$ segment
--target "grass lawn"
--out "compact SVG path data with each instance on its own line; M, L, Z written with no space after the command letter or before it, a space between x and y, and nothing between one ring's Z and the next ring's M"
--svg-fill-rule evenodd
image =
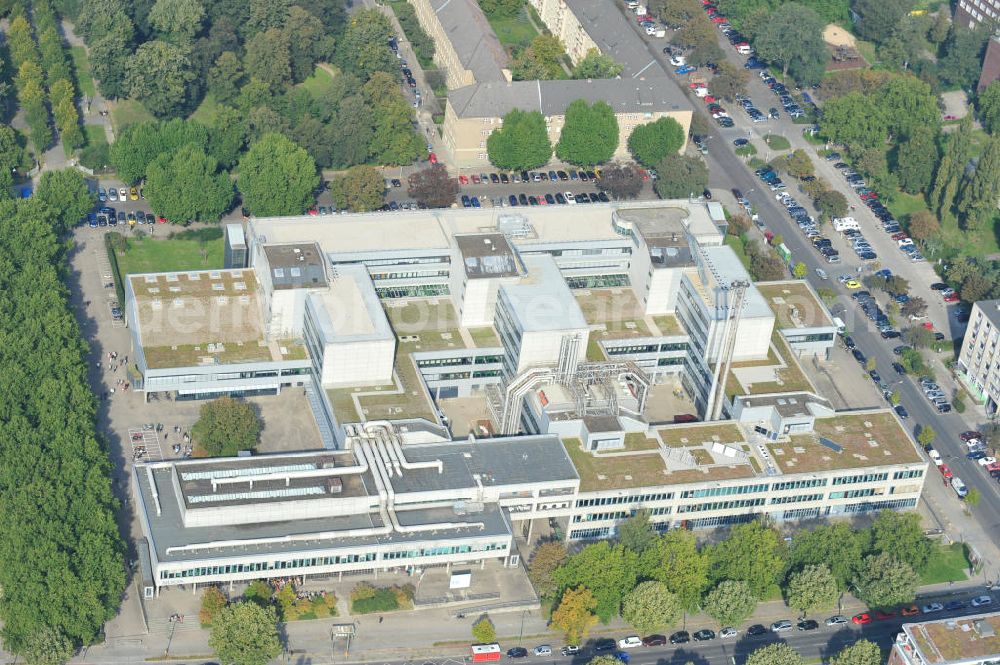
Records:
M902 222L907 222L910 215L919 211L928 209L922 195L911 195L900 191L894 196L892 200L887 206L893 214L896 219Z
M788 150L791 146L790 141L785 137L777 135L769 134L764 139L769 148L773 150Z
M944 248L943 253L945 257L956 255L966 255L976 257L981 257L1000 253L1000 245L995 229L988 225L972 230L959 229L954 220L943 222L940 236ZM922 195L911 195L898 191L887 205L895 218L904 224L908 224L910 216L916 212L929 210ZM937 258L937 254L928 258Z
M191 115L190 119L198 122L204 125L210 126L214 124L217 114L219 106L215 100L213 95L209 92L204 98L202 102Z
M222 238L208 242L173 238L128 238L126 253L118 258L119 269L122 276L133 273L162 272L222 268L224 261L224 242ZM165 232L162 226L157 228L157 233Z
M489 22L501 43L506 46L517 46L526 47L539 34L530 21L526 12L526 8L522 8L514 17L500 17L492 18L488 16Z
M953 543L949 546L936 545L927 568L920 576L920 585L927 585L955 581L963 581L967 579L967 573L969 566L964 543Z
M742 157L748 157L756 155L758 152L756 148L753 144L749 144L736 148L735 153L736 155Z
M87 145L93 146L107 143L106 133L103 125L93 125L87 124L83 126L84 134L86 138Z
M334 75L324 68L317 65L313 74L299 85L309 91L315 98L319 98L331 90L334 79Z
M81 93L93 99L96 94L96 88L92 77L90 64L84 46L73 46L70 50L74 68L76 73L78 87Z
M750 267L749 260L745 252L743 244L739 237L731 235L725 235L725 244L729 246L739 258L741 262L748 271Z
M154 117L149 112L140 102L133 100L122 100L115 103L111 115L112 121L116 132L131 124L154 120Z

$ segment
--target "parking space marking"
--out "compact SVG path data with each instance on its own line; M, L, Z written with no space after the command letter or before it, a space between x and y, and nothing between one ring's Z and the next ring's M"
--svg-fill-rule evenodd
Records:
M158 433L154 430L146 430L139 428L129 428L128 433L133 455L133 461L160 461L164 459L160 445Z

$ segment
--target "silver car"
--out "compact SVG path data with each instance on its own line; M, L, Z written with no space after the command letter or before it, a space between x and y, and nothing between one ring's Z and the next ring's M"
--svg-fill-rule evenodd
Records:
M828 618L825 622L826 626L831 626L844 625L850 623L846 616L840 615L835 615Z

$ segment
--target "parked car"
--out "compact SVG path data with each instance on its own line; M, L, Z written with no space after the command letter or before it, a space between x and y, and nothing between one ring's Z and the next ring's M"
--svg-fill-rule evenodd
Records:
M928 603L921 606L921 612L924 614L929 614L939 612L944 610L944 606L940 603L936 602L931 602L933 603Z
M552 650L549 645L538 645L533 650L533 654L536 656L552 656Z
M810 619L804 619L797 622L796 626L799 631L810 631L818 629L819 625L817 621Z
M835 615L830 617L825 621L825 625L830 626L844 625L850 622L848 620L844 615Z
M775 633L788 631L793 628L793 623L789 620L780 620L771 624L770 630Z
M767 628L763 625L759 624L755 624L750 626L747 630L747 634L751 636L759 636L767 634L769 632Z
M569 656L578 654L580 651L580 647L577 645L567 645L560 648L560 653L564 656Z
M642 641L637 635L632 635L621 639L618 643L619 648L624 649L635 648L643 645Z
M688 643L690 640L690 634L686 631L678 631L671 635L669 639L671 645Z
M971 604L974 607L980 607L993 604L992 597L988 595L982 595L972 599Z
M667 640L664 635L656 634L655 634L644 637L642 641L643 646L651 647L652 646L661 646L666 644Z
M871 623L872 619L871 614L867 613L860 613L852 617L852 622L857 625L863 625Z
M725 627L720 630L719 635L720 639L726 639L735 637L739 635L739 630L733 627Z
M506 652L506 656L511 659L518 658L523 658L528 656L528 650L523 647L513 647Z

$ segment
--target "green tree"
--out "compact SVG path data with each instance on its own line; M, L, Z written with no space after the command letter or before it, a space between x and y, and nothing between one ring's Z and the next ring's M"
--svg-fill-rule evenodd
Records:
M334 53L333 38L326 35L326 30L321 21L310 12L294 4L289 10L284 30L289 44L292 81L299 84L313 74L316 61L328 59Z
M126 67L126 79L125 84L129 95L143 103L149 111L158 117L172 117L180 115L191 109L192 91L191 86L194 76L188 56L184 49L163 41L156 40L142 44L130 58Z
M565 564L554 572L554 579L561 589L584 586L592 592L597 602L596 613L605 623L619 613L622 601L625 595L634 588L637 574L637 555L620 545L611 545L606 541L589 545L576 554L568 558Z
M596 48L590 48L584 58L579 61L573 69L573 79L610 79L619 76L624 68L622 64L616 62L611 56L603 54Z
M20 142L16 131L8 125L0 124L0 199L10 197L10 190L13 185L13 174L25 161L27 155L24 147Z
M666 199L686 198L693 194L698 196L708 184L708 169L704 161L698 157L676 154L668 154L657 165L657 171L665 176L658 179L655 186L656 191L659 196Z
M804 665L805 661L791 646L785 643L775 643L754 650L746 659L745 665Z
M653 122L639 125L633 129L628 139L628 147L633 157L640 163L648 167L654 167L666 157L677 153L685 142L684 129L675 119L668 117L663 117Z
M231 205L234 194L232 181L225 171L219 172L217 159L206 154L201 147L189 144L172 153L163 153L148 167L145 188L145 193L153 209L173 223L186 223L190 221L216 222Z
M517 15L524 6L523 0L481 0L479 4L484 13L492 17L511 17Z
M971 117L966 116L957 130L949 134L945 140L943 154L936 171L933 189L930 196L931 207L942 220L951 215L957 196L958 190L971 156L972 146L972 136Z
M969 506L974 507L978 506L982 498L980 491L976 488L972 488L968 490L968 491L964 500Z
M882 661L881 651L877 644L867 640L861 640L843 648L835 654L830 663L832 665L881 665Z
M384 204L385 182L380 171L374 167L363 165L358 165L350 168L331 183L330 188L337 205L342 209L349 209L355 212L365 212L378 209Z
M528 576L540 597L551 597L558 589L558 584L554 578L554 573L565 561L568 555L565 547L560 541L548 541L539 545L532 555L528 567Z
M246 28L251 35L271 29L283 29L288 16L290 0L250 0Z
M55 628L44 628L30 637L21 654L29 665L65 665L77 649L70 638L60 630Z
M662 535L649 547L642 552L639 562L640 576L663 581L667 586L668 590L676 596L684 609L694 612L704 591L708 586L708 557L698 549L696 538L692 532L680 529L673 529Z
M245 119L239 111L229 106L219 106L209 131L207 152L218 161L224 169L234 165L246 145L247 137L247 124Z
M896 558L889 551L881 554L868 556L862 561L855 584L857 597L870 607L885 607L912 602L916 594L916 588L920 578L910 565Z
M845 216L850 208L847 199L841 192L834 190L826 190L816 195L814 199L814 204L818 212L824 217L828 219L832 219Z
M808 266L802 261L795 263L792 269L792 274L795 279L805 279L808 274Z
M814 164L804 149L796 149L784 159L784 167L787 173L792 176L799 179L804 177L813 175L815 171Z
M555 152L556 156L561 160L579 166L592 167L607 161L613 156L619 142L619 128L613 109L605 102L599 101L590 106L585 100L577 99L570 104L565 113L565 120Z
M221 611L213 622L209 645L224 663L235 665L265 665L281 653L282 648L277 629L277 615L273 606L264 607L252 602L241 602L230 605Z
M814 610L831 608L836 604L839 594L836 580L828 567L822 565L808 565L798 572L792 574L789 578L786 594L789 607L798 610L803 616Z
M887 126L891 137L898 139L912 136L919 131L929 132L932 139L936 137L940 121L940 112L937 106L937 98L928 84L913 76L907 75L897 75L889 78L874 95L875 103L882 109L888 121Z
M821 132L833 142L846 145L853 152L860 152L866 149L882 147L887 139L889 130L888 121L881 106L877 105L866 95L860 92L852 92L841 96L830 99L824 104L823 115L820 121Z
M201 406L198 420L192 428L192 438L195 444L211 456L235 456L240 450L253 450L258 443L262 426L261 419L252 405L246 402L228 397L222 397Z
M920 444L924 446L931 445L934 441L936 437L936 433L931 426L921 426L920 430L917 436L917 439Z
M55 213L59 223L58 233L70 229L84 217L93 207L96 202L96 198L90 191L81 172L75 168L56 171L47 171L43 173L36 189L34 196L49 205Z
M551 35L539 35L533 39L530 45L522 51L514 60L512 67L512 76L514 80L544 80L563 79L567 78L561 60L565 53L564 46L559 38Z
M243 62L244 69L248 77L255 78L267 85L272 92L278 92L291 82L290 42L289 37L285 32L276 28L272 28L254 36L247 44Z
M649 633L662 626L670 625L676 621L681 612L681 606L676 596L668 590L666 585L662 582L656 581L647 581L641 583L626 595L622 607L622 618L640 633Z
M743 581L723 581L705 596L703 605L704 611L724 626L731 625L737 625L750 616L756 608L758 601L748 584Z
M757 31L752 41L759 57L782 66L783 76L790 74L798 83L816 84L822 78L829 55L827 48L822 36L824 24L816 13L808 7L790 2L775 9Z
M641 555L648 549L654 545L658 538L650 523L648 511L640 510L618 526L617 531L619 542L628 549Z
M228 602L225 596L217 586L209 586L203 593L201 607L199 613L199 622L203 628L210 627L213 622L218 615L226 606Z
M890 553L897 559L910 565L915 571L920 572L928 565L933 549L930 539L924 535L919 515L912 513L899 513L888 510L882 510L870 526L871 542L871 552L876 553ZM934 431L929 427L922 427L917 439L921 444L928 445L934 441Z
M898 30L908 12L913 8L912 0L854 0L853 7L859 19L856 25L857 32L864 39L879 43L885 41Z
M282 135L273 133L264 135L252 145L240 161L238 184L245 206L258 216L300 215L314 202L314 192L319 183L319 175L314 161L305 150L297 146Z
M658 16L664 23L672 28L677 28L686 24L697 17L701 16L703 10L701 4L695 0L655 0L648 5L651 12Z
M376 163L386 165L402 165L411 163L424 154L425 144L413 129L412 109L403 97L397 81L388 75L378 72L363 86L363 92L373 113L374 127L369 152Z
M364 81L368 80L374 72L382 72L398 76L398 61L388 46L386 35L392 34L392 27L387 17L374 8L352 12L344 30L343 36L337 42L334 61L344 71L354 75Z
M838 522L819 526L811 530L797 533L793 540L789 553L789 568L794 571L813 565L825 565L829 567L839 589L846 590L849 582L853 579L857 565L869 543L866 535L854 530L849 524Z
M598 620L594 613L598 605L598 601L587 587L581 586L574 589L566 589L561 596L558 606L553 610L551 621L553 626L563 631L568 644L579 644L593 626Z
M943 55L938 61L938 75L944 85L972 89L980 76L984 50L991 32L986 25L971 28L953 23L951 31L942 47Z
M181 43L190 43L201 28L205 15L205 10L200 0L156 0L148 16L149 23L162 35L169 40Z
M472 625L472 632L473 638L477 643L486 644L496 642L497 638L495 626L488 616L484 614Z
M714 545L710 550L711 576L714 581L739 580L746 581L757 598L765 597L777 581L785 566L785 551L783 542L775 529L761 520L755 521L733 527L728 538Z
M237 98L244 76L243 68L238 56L233 51L225 51L219 55L208 75L207 87L214 96L217 102L224 104L230 103Z
M979 94L977 105L980 119L985 129L992 134L997 134L1000 130L1000 81L995 81Z
M492 131L487 140L487 150L490 162L499 168L507 170L521 170L537 168L547 163L552 156L552 147L549 141L545 120L540 112L515 109L504 115L502 128Z
M997 202L1000 197L1000 136L993 136L978 161L974 172L961 190L958 202L958 208L961 214L964 227L971 229L984 227L997 216Z

